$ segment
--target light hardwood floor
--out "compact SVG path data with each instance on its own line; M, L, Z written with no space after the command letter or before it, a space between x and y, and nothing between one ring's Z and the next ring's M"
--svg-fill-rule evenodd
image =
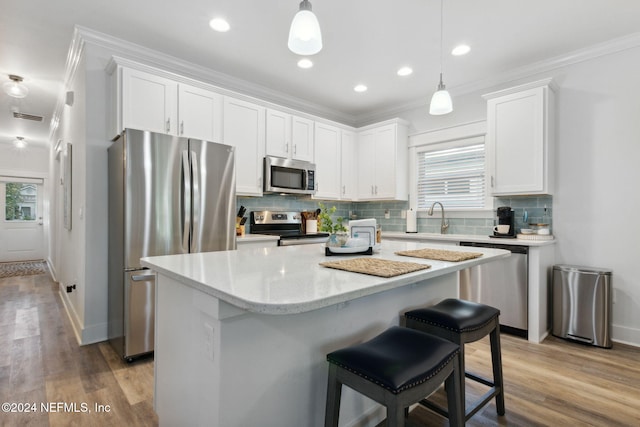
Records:
M0 426L156 426L159 422L152 408L153 378L153 360L147 359L128 364L120 360L107 343L79 347L57 292L57 285L46 275L0 279L0 402L37 403L37 411L29 414L0 413ZM507 415L498 418L493 403L484 408L466 424L472 426L513 425L521 426L640 426L640 349L617 344L610 350L574 344L552 337L546 339L542 345L531 344L522 339L503 334L502 343ZM490 357L488 339L466 346L467 367L477 373L490 377ZM411 425L446 426L446 420L421 408L411 411ZM92 413L72 412L43 412L39 405L49 403L76 404L80 410L84 402ZM485 391L468 381L469 399ZM110 405L110 413L96 413L94 404ZM277 420L265 420L264 426L279 427Z

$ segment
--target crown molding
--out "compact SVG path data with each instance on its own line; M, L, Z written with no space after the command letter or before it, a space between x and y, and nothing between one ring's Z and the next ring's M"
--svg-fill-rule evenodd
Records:
M187 77L194 80L208 84L234 95L244 95L264 101L328 119L351 126L355 123L355 116L337 112L333 109L276 91L261 85L250 82L174 57L170 55L81 26L77 26L75 31L84 43L101 47L118 56L122 59L144 64L151 67L157 67L175 75Z
M591 46L510 70L477 81L459 85L447 85L448 89L452 96L462 95L491 89L503 84L528 78L553 71L557 69L599 58L605 56L640 47L640 32L638 32ZM429 100L425 98L417 98L404 104L381 110L369 114L356 116L356 123L359 127L364 123L374 123L379 120L390 117L394 117L406 112L417 109L424 105L427 109Z

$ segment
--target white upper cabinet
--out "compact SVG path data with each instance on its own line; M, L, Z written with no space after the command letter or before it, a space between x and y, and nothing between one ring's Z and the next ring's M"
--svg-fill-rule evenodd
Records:
M340 148L341 132L338 127L316 122L315 125L315 136L316 192L314 197L318 199L325 199L336 200L340 199L341 188L340 187Z
M266 154L272 156L313 162L314 150L313 152L314 132L314 121L282 112L277 110L267 109L266 114Z
M178 83L169 79L137 70L126 68L118 70L121 74L121 102L117 102L116 108L122 113L115 132L119 133L126 128L138 129L174 135L178 135L177 110L177 91Z
M358 169L358 151L357 140L355 132L345 130L341 130L341 154L340 158L341 172L341 188L340 199L345 200L357 200L357 189L358 177L357 173Z
M485 95L487 102L487 146L490 193L495 196L506 195L520 195L553 194L553 157L551 153L553 145L553 127L554 95L551 78L529 84Z
M292 135L292 151L291 158L305 161L314 162L314 122L315 121L293 115L291 123Z
M215 92L181 83L178 87L178 117L179 121L178 128L178 135L193 138L217 142L222 141L222 110L223 96Z
M358 135L358 200L408 200L408 135L406 123L399 120L394 120L387 124L369 126L360 131Z
M265 108L255 104L229 97L224 97L224 110L223 143L236 147L235 155L236 159L236 191L238 195L251 196L261 196L263 192L263 160L265 153Z
M147 72L131 68L119 67L116 74L118 90L116 96L116 122L114 133L118 133L126 128L130 128L219 142L222 137L222 96L215 92Z

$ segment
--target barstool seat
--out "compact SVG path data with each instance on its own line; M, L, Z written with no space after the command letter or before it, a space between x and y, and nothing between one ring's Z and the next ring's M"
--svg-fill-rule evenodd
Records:
M500 311L493 307L473 302L457 299L446 299L433 306L414 310L405 313L406 327L438 336L448 340L460 346L460 371L465 373L461 376L462 403L465 407L465 387L464 380L465 376L490 387L489 391L476 402L465 410L465 420L469 419L482 407L495 397L498 415L504 415L505 411L500 342L499 321ZM488 335L490 336L493 377L493 381L465 371L464 350L464 345L481 339ZM419 403L447 417L447 411L425 399Z
M387 426L404 426L405 409L433 392L445 381L447 388L448 407L451 425L463 425L464 419L460 390L459 346L449 341L415 330L395 326L390 328L369 341L333 352L327 355L329 366L329 374L325 426L336 427L338 423L342 384L346 385L364 395L386 406L387 410Z

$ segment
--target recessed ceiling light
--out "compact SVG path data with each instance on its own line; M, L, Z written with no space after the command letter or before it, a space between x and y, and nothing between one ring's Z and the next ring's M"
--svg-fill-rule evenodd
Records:
M359 84L354 87L354 91L359 92L364 92L368 89L366 85L362 84Z
M470 50L470 46L463 44L457 46L452 50L451 54L455 56L459 56L467 54Z
M412 74L413 72L412 68L408 67L404 66L406 67L400 67L402 68L398 69L397 74L399 76L407 76Z
M297 64L299 68L307 69L313 67L313 63L310 59L306 58L302 58L304 59L300 59Z
M228 22L223 18L213 18L209 23L210 27L214 30L220 32L227 32L230 28L230 26Z

